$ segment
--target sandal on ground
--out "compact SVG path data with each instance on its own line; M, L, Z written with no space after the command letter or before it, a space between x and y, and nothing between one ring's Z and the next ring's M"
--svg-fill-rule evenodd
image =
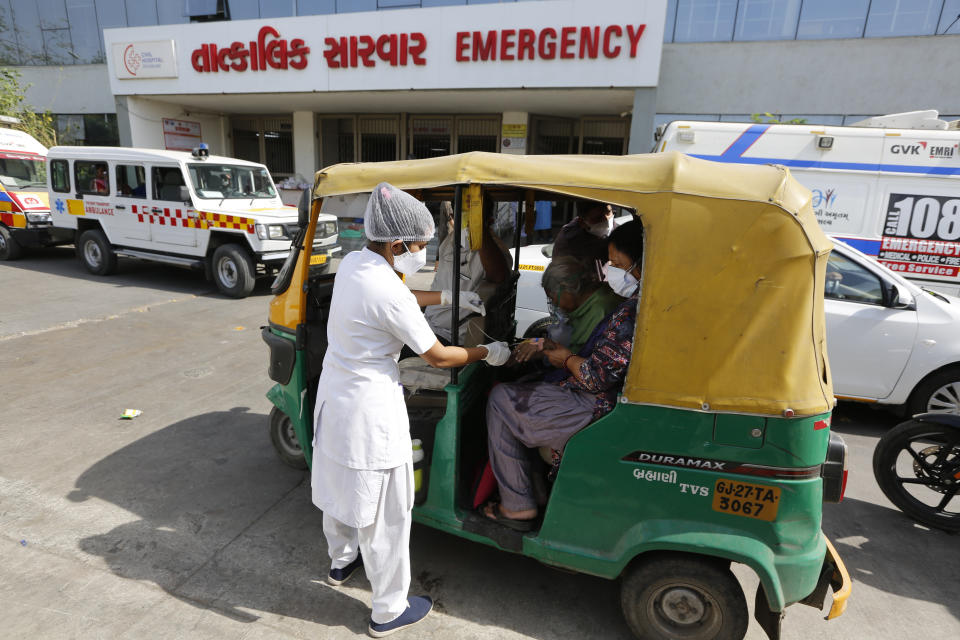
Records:
M528 532L533 530L536 522L536 517L529 519L518 519L510 518L503 514L500 503L494 502L490 502L483 506L478 510L481 517L485 518L511 529L520 532Z

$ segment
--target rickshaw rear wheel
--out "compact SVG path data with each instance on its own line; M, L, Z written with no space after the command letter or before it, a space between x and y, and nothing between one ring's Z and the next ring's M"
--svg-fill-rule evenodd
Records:
M282 461L289 466L298 469L307 469L308 466L305 459L305 455L297 439L292 422L289 417L278 408L274 406L270 414L270 435L273 445Z
M679 554L667 554L639 560L626 571L621 586L621 606L627 623L636 637L642 640L741 640L746 633L748 625L747 603L739 583L725 562L710 557Z

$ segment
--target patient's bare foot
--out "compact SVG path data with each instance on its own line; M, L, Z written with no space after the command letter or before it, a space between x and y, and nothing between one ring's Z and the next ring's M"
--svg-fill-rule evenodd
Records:
M497 520L498 512L503 517L513 520L532 520L536 518L538 514L537 509L532 509L513 511L506 508L501 504L495 503L490 503L484 507L484 513L489 519Z

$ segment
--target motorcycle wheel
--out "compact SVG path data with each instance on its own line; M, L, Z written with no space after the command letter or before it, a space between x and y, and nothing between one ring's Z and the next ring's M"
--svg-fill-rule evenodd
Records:
M952 532L960 531L960 429L933 423L910 420L893 428L880 439L873 455L874 475L881 489L888 499L909 516L929 526Z

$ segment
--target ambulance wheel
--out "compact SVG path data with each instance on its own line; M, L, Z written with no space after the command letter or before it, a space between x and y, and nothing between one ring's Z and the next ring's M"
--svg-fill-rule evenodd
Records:
M6 261L18 259L22 254L22 247L19 242L15 239L9 229L4 226L0 226L0 260Z
M225 244L220 246L214 251L212 259L212 271L215 282L218 288L224 295L234 298L243 298L248 296L253 290L255 283L255 266L248 252L241 246L234 244Z
M637 638L647 640L741 640L746 633L748 625L748 613L746 601L738 581L724 562L705 556L669 554L638 561L628 569L621 584L621 605L627 624Z
M270 435L273 445L282 461L289 466L298 469L308 469L303 451L296 436L292 422L289 417L275 406L270 412Z
M111 275L117 268L117 257L104 233L97 229L90 229L80 235L76 248L78 257L86 269L91 273L97 275Z

